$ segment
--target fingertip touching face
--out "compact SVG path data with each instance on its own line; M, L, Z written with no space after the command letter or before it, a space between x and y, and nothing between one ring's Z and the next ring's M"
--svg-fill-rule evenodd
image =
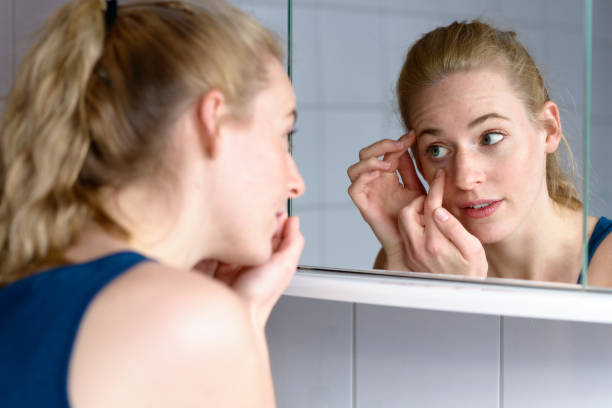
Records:
M414 108L411 113L411 122L417 136L416 152L426 181L432 180L438 168L446 172L444 198L444 206L459 219L466 228L484 243L491 243L499 241L515 231L534 214L534 209L545 207L548 197L546 179L547 131L531 120L522 101L510 85L502 69L491 67L460 73L452 74L416 95L413 101Z
M242 262L252 264L263 262L271 255L273 237L281 232L286 217L287 199L300 197L305 189L304 182L289 151L289 137L297 118L295 93L281 64L275 59L270 58L268 65L268 85L254 97L252 107L251 118L245 123L238 123L227 128L231 168L227 169L228 176L227 187L231 186L231 195L226 210L230 219L236 251L240 248L245 257Z

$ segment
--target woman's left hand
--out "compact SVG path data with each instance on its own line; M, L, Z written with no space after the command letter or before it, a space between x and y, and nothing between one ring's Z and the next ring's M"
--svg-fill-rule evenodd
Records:
M445 178L444 172L440 169L431 185L427 196L422 197L401 210L399 217L399 227L405 247L405 263L414 271L426 271L434 273L457 274L486 278L488 270L488 265L484 249L480 241L466 230L459 220L442 207Z
M273 252L269 260L258 266L247 266L231 265L209 260L200 262L194 269L206 273L228 285L245 301L251 312L254 321L258 328L263 330L272 309L289 284L295 273L300 256L304 246L304 239L299 229L299 219L293 216L284 220L283 226L273 239Z

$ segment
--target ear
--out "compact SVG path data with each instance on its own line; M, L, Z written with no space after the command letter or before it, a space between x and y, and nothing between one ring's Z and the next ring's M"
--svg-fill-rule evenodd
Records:
M546 153L554 153L558 147L562 137L562 129L558 107L553 101L547 101L541 109L538 115L538 122L540 123L545 134L545 149Z
M209 158L213 159L217 157L221 148L221 125L227 113L227 107L224 95L220 91L213 89L202 95L197 104L196 109L196 119L204 152Z

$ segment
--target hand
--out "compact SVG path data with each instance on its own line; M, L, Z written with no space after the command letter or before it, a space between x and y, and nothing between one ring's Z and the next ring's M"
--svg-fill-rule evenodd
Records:
M304 239L299 229L299 219L293 215L284 221L282 227L273 239L273 253L269 260L263 264L256 266L249 266L229 265L216 261L206 260L199 263L194 269L206 273L223 282L231 288L244 300L251 311L254 322L259 329L263 330L272 309L289 284L296 271L298 261L304 246Z
M488 265L482 244L475 236L471 235L455 217L442 207L445 178L443 170L438 170L427 197L421 197L413 202L408 206L401 210L399 218L399 227L402 235L405 248L405 262L409 269L415 271L426 271L436 273L445 273L481 277L487 277Z
M359 162L349 167L347 173L352 183L348 190L350 196L382 245L385 252L388 269L407 269L403 264L404 256L404 250L403 241L398 226L398 217L401 209L410 204L417 198L425 194L424 188L417 176L412 160L407 149L413 144L416 138L413 130L396 141L386 139L377 142L361 150L359 154ZM382 161L378 158L383 155Z

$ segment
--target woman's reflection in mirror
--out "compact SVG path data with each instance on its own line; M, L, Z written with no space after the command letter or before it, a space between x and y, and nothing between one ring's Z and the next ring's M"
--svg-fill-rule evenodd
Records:
M567 147L570 167L573 163L571 151L563 132L558 106L550 98L540 71L514 32L499 30L475 19L471 22L456 22L425 34L409 51L397 82L398 106L407 133L396 140L382 140L360 150L358 162L348 169L351 184L349 194L383 246L373 267L384 269L577 283L581 277L583 223L582 204L571 177L563 171L559 151L560 144ZM612 222L604 217L588 217L589 253L588 284L612 287L612 274L607 272L612 260ZM417 177L417 169L429 185L428 193Z

